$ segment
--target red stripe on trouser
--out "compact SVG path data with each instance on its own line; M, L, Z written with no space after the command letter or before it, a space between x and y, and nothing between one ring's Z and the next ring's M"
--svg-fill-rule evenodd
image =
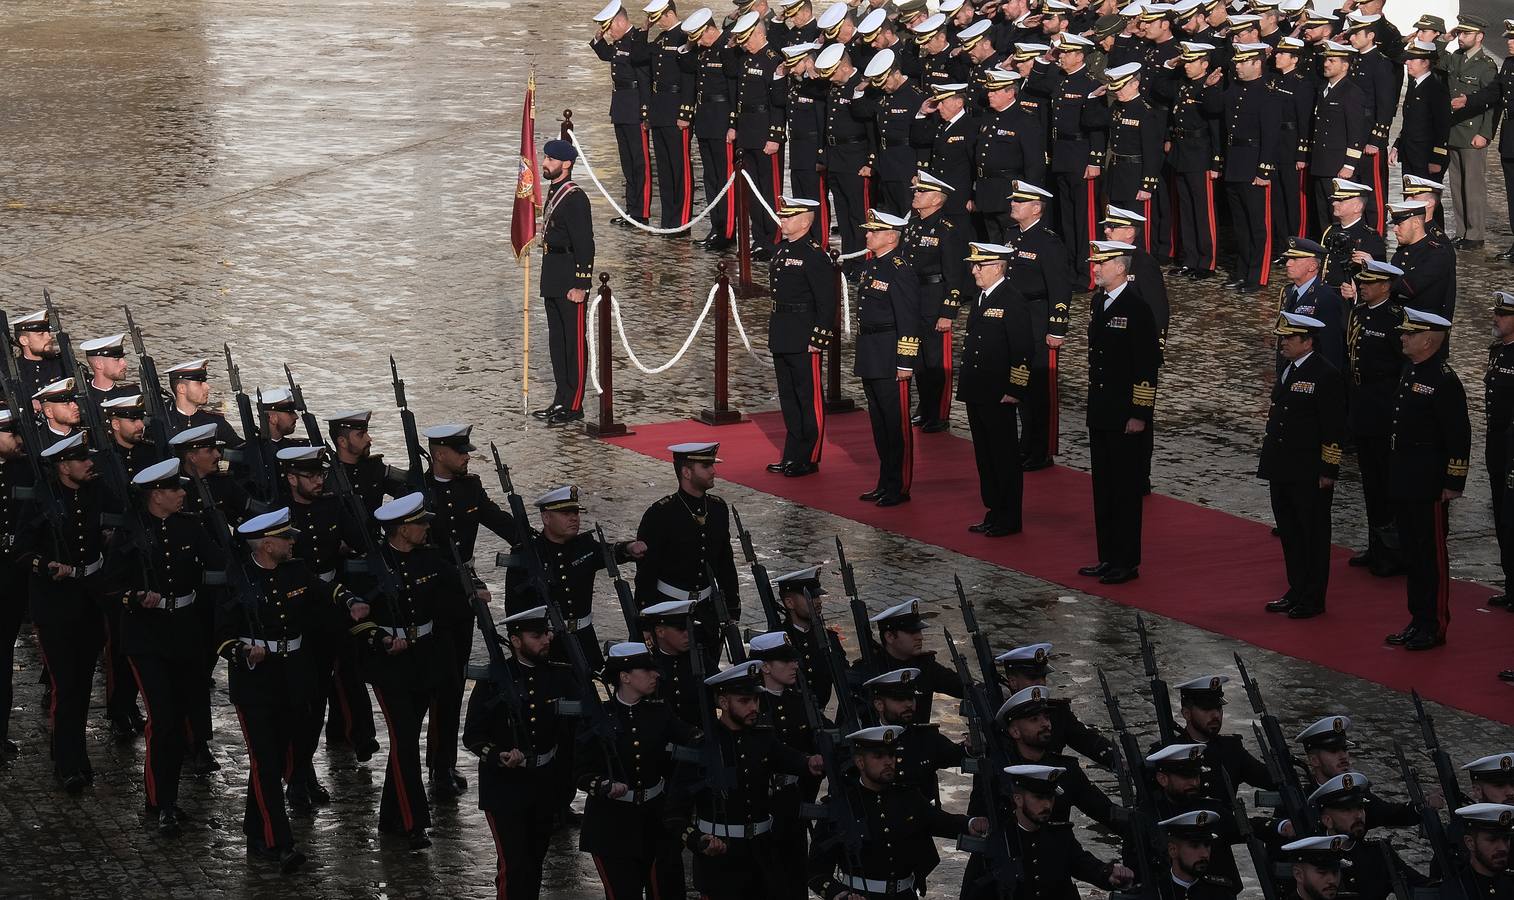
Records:
M1096 217L1095 213L1096 197L1096 184L1094 179L1086 179L1087 189L1087 205L1086 209L1087 219L1087 242L1097 239L1095 228ZM1088 264L1089 272L1089 283L1090 289L1094 284L1094 264L1091 260ZM1087 249L1087 243L1082 250L1086 255Z
M1271 200L1272 185L1270 181L1262 187L1264 203L1264 250L1260 260L1260 285L1266 286L1269 281L1272 256L1272 240L1271 221L1272 217Z
M158 806L156 781L153 772L153 728L156 718L154 714L152 701L147 692L139 671L134 661L127 659L147 711L144 739L145 745L144 758L144 780L147 804L153 807Z
M953 350L953 331L942 332L942 359L943 381L938 414L938 420L945 422L949 417L952 399L952 384L954 371ZM905 415L906 421L911 417Z
M1047 456L1057 456L1059 449L1059 400L1057 366L1059 353L1057 348L1048 347L1048 372L1047 379L1048 401Z
M641 143L643 154L643 161L642 178L643 182L641 215L645 219L650 219L652 188L652 173L649 142L649 129L644 123L641 127Z
M56 677L53 668L48 661L40 627L34 624L33 631L37 635L39 652L44 671L48 678L50 688L49 692L50 698L48 713L49 733L56 738L56 716L59 693Z
M734 238L736 225L735 219L736 205L733 199L728 195L725 200L726 208L724 238ZM726 141L725 146L725 167L724 178L729 179L734 173L733 143Z
M576 304L576 340L573 351L576 357L576 389L570 409L575 412L581 410L586 386L586 320L587 302Z
M681 129L683 158L682 179L683 192L680 219L679 225L687 225L691 217L692 189L691 129L687 127Z
M781 204L781 192L782 180L780 168L779 154L774 152L769 158L772 170L772 189L771 206L776 211ZM782 241L781 229L775 228L772 241L775 245Z
M1447 541L1446 525L1447 521L1447 507L1445 501L1436 501L1433 505L1437 571L1436 588L1436 613L1439 638L1444 639L1447 633L1450 617L1449 600L1450 590L1448 572Z
M1146 226L1143 230L1144 234L1144 250L1149 253L1151 248L1151 235L1153 224L1151 211L1152 205L1152 200L1148 198L1144 203L1144 215L1146 218Z
M828 202L828 193L826 175L818 175L818 191L819 195L817 199L819 203L818 220L819 240L823 248L828 246L829 236L829 226L830 206Z
M1213 190L1214 180L1209 178L1207 171L1204 175L1206 195L1207 215L1210 243L1210 255L1206 270L1213 272L1216 268L1217 262L1217 224Z
M414 830L414 821L403 771L400 762L400 742L382 693L375 684L373 690L385 719L391 742L389 757L390 775L395 781L396 794L404 826L406 832Z
M603 884L606 896L606 900L614 900L614 896L610 879L601 859L597 854L590 854Z
M816 437L812 451L810 461L813 465L819 463L825 431L825 418L823 392L821 364L821 353L810 353L812 368L812 376L814 400L814 410L816 422Z
M907 495L911 491L913 468L913 429L911 424L910 403L910 390L909 381L898 381L900 414L903 443L902 469L901 473L902 481L901 493Z
M275 844L273 825L265 797L263 793L260 775L260 766L249 735L245 718L240 708L237 708L237 714L248 752L250 776L255 801L260 811L263 824L264 848L273 848Z
M1306 237L1308 214L1308 203L1307 174L1305 170L1297 170L1299 186L1299 222L1298 237L1302 238Z
M496 884L498 900L503 900L507 897L506 882L506 875L507 869L504 851L492 813L485 811L487 822L496 847L497 867Z
M650 884L653 900L661 900L661 895L657 872L658 866L655 857L649 870ZM613 900L613 898L607 898L607 900Z
M1373 202L1376 212L1376 219L1375 228L1380 236L1385 235L1385 209L1382 179L1382 175L1377 156L1373 154L1370 158L1372 165L1374 188L1374 197Z

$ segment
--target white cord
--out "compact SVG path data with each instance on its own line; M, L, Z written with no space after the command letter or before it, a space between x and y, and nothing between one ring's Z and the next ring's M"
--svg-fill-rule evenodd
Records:
M730 189L735 179L734 172L729 178L721 190L699 215L691 219L687 224L672 228L658 228L644 224L628 214L617 204L597 177L587 160L586 155L576 137L576 131L571 129L568 132L570 139L579 152L579 158L582 168L606 200L622 219L637 229L650 233L662 235L682 233L691 229L706 218L717 207L721 200Z
M752 194L762 208L775 223L779 223L779 218L775 212L762 195L761 191L749 172L742 168L741 173L751 188Z

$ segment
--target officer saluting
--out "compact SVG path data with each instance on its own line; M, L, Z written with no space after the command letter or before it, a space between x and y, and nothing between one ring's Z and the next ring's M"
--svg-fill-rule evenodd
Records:
M612 0L592 18L597 27L596 36L590 40L590 47L601 60L610 63L612 90L610 101L610 118L615 131L626 192L625 207L627 214L636 221L645 224L650 220L651 176L646 116L651 97L651 69L653 49L647 40L647 32L634 26L620 0ZM612 224L627 225L623 220L617 219Z
M821 356L831 340L837 300L830 261L822 247L809 235L819 203L810 199L784 197L777 208L783 240L771 256L770 281L774 302L769 321L769 349L773 359L777 389L787 434L780 461L768 465L768 471L796 478L818 471L824 434Z
M577 159L577 150L569 141L551 140L543 146L542 172L551 185L543 212L542 235L543 260L540 287L547 316L550 354L556 387L552 404L532 414L556 427L583 418L582 403L585 389L587 360L586 301L592 282L595 248L589 196L571 180L572 163Z
M913 470L913 430L909 420L910 404L909 382L920 354L918 278L906 255L897 251L906 219L874 209L869 211L863 227L870 257L859 273L858 320L854 372L863 382L879 464L877 484L858 498L885 507L909 501Z

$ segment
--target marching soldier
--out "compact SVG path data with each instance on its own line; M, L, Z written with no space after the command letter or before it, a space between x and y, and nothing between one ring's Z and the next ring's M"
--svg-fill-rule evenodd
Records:
M1140 433L1149 426L1155 399L1160 350L1155 322L1150 309L1131 286L1131 246L1108 242L1090 242L1100 289L1092 297L1092 319L1089 329L1089 386L1086 421L1090 434L1098 563L1079 569L1079 575L1098 578L1103 584L1121 584L1139 576L1141 539L1142 453Z
M805 696L798 687L799 655L787 633L779 631L753 636L749 643L749 659L760 662L759 725L772 731L783 744L807 755L816 751L814 733L809 724ZM802 804L813 802L819 790L821 778L811 775L775 774L772 779L770 802L774 818L773 837L774 852L780 860L807 857L807 827L801 816ZM778 883L771 896L785 898L804 898L806 894L803 868L785 866L775 875Z
M1382 900L1395 895L1394 882L1400 882L1411 889L1428 885L1430 880L1411 868L1388 842L1367 838L1366 807L1370 780L1360 772L1348 772L1334 777L1316 789L1308 798L1309 803L1319 809L1319 821L1326 836L1345 835L1353 840L1346 856L1353 864L1343 870L1342 889L1366 900Z
M1232 58L1236 78L1224 92L1226 145L1222 174L1236 235L1238 259L1233 279L1228 284L1239 293L1252 293L1267 286L1270 273L1272 229L1271 186L1281 118L1278 99L1261 78L1267 47L1262 44L1236 44Z
M685 599L656 603L643 608L638 629L649 636L648 644L659 676L654 695L669 707L680 720L696 728L701 722L699 693L694 680L691 654L695 649L691 636L691 626L696 625L691 614L695 602Z
M1045 184L1046 164L1046 137L1038 117L1018 102L1020 74L991 68L983 75L987 96L988 111L979 118L979 134L976 144L973 209L982 218L988 241L1008 244L1007 235L1010 225L1008 202L1014 181L1021 180L1033 184Z
M1395 303L1435 313L1447 319L1454 317L1456 296L1456 252L1452 245L1428 234L1428 205L1423 200L1408 200L1388 205L1397 245L1390 262L1404 272L1393 282L1392 295ZM1364 264L1366 260L1360 255L1355 255L1356 261Z
M129 655L123 648L121 629L122 608L112 603L106 603L106 642L104 657L107 686L107 715L110 720L113 736L119 739L128 739L145 731L146 721L136 704L140 687L132 670ZM141 394L129 396L118 395L105 400L100 405L110 429L109 446L98 448L99 452L117 453L120 457L129 479L156 460L155 448L144 442L145 426ZM202 705L208 710L208 697Z
M645 119L656 161L661 228L678 228L687 224L691 215L692 179L691 134L687 124L679 125L684 118L684 109L693 103L693 78L682 70L680 57L687 53L687 36L681 27L675 3L671 0L654 0L645 7L648 33L655 26L661 29L654 43L649 41L650 63L648 77L649 91ZM650 216L650 196L645 211Z
M261 391L257 408L266 423L266 433L261 436L276 453L284 448L306 446L310 443L307 436L294 436L300 424L299 412L296 408L291 390L286 387L276 387L269 390Z
M397 498L407 493L407 473L385 464L382 454L373 454L369 427L372 410L340 411L326 419L328 433L334 457L333 465L343 466L349 481L367 511L371 513L383 504L385 497Z
M1100 99L1088 99L1100 86L1090 74L1084 61L1092 43L1076 34L1058 34L1051 51L1036 62L1025 89L1050 103L1051 172L1054 179L1052 190L1059 204L1057 218L1064 243L1072 257L1075 282L1093 287L1093 271L1088 265L1088 242L1094 234L1101 175L1105 155L1107 114Z
M1054 818L1065 823L1074 807L1098 823L1116 828L1124 814L1088 777L1074 758L1052 751L1054 732L1052 721L1052 691L1044 686L1035 685L1023 689L1010 696L995 714L995 725L1007 740L1006 758L1012 763L1051 765L1063 768L1060 793L1054 809ZM987 798L977 792L969 808L978 810Z
M1466 852L1466 873L1477 896L1506 900L1514 895L1514 878L1508 871L1511 837L1514 833L1514 806L1503 804L1478 803L1459 808L1455 811L1458 819L1465 824L1466 832L1462 839L1462 847Z
M69 375L66 361L62 359L56 338L50 328L47 310L40 310L31 314L11 320L11 326L15 343L20 351L16 358L18 373L18 388L20 396L31 397L45 385L61 380Z
M961 768L967 754L966 748L941 734L935 723L915 724L915 719L920 671L917 667L891 670L864 682L876 721L885 726L894 726L900 729L895 755L897 784L918 790L937 808L941 806L938 774L941 769Z
M1178 900L1229 900L1239 893L1241 885L1209 872L1220 815L1212 810L1201 809L1182 813L1156 823L1165 832L1166 859L1168 863L1162 881L1168 890L1159 894ZM1259 877L1271 877L1268 872Z
M1488 360L1483 380L1486 418L1484 456L1489 477L1495 530L1499 548L1500 567L1505 578L1505 593L1489 599L1487 605L1509 607L1509 593L1514 592L1514 525L1505 503L1514 446L1510 441L1510 430L1514 425L1514 293L1495 290L1492 311L1494 339L1488 349Z
M1212 814L1204 821L1213 828L1214 836L1208 866L1210 875L1238 888L1241 882L1232 846L1241 840L1232 815L1216 816L1211 808L1215 803L1214 798L1203 794L1202 785L1207 752L1206 745L1197 743L1177 743L1158 749L1144 758L1154 789L1152 793L1152 813L1160 820L1169 820L1180 815L1202 811ZM1153 869L1164 868L1169 856L1164 847L1153 845L1144 850L1150 855ZM1131 859L1137 848L1128 842L1124 851L1127 859Z
M903 668L915 668L921 673L917 682L920 695L916 705L915 722L929 723L935 693L941 693L961 699L966 691L956 672L938 661L934 651L924 651L922 632L926 626L919 613L919 598L911 598L870 617L868 621L878 627L878 643L874 646L879 652L873 654L878 671L867 670L861 658L852 663L850 677L856 686L880 674ZM858 638L872 640L871 634ZM862 696L864 706L868 701Z
M1105 89L1112 97L1104 170L1104 189L1108 202L1119 206L1140 208L1149 220L1153 218L1154 198L1159 194L1158 185L1163 163L1162 142L1167 130L1168 111L1148 103L1142 95L1143 81L1141 64L1132 62L1109 69L1104 73ZM1144 248L1150 252L1152 235L1147 233Z
M1018 407L1021 419L1021 470L1034 471L1052 466L1052 452L1058 443L1059 417L1055 357L1065 341L1073 289L1066 248L1044 217L1052 195L1032 183L1016 180L1008 199L1014 224L1005 237L1013 252L1008 275L1022 293L1030 311L1031 377L1025 402Z
M1327 215L1334 190L1339 187L1336 179L1368 181L1371 175L1363 158L1364 148L1368 142L1368 123L1361 113L1367 102L1359 85L1349 78L1350 59L1356 51L1350 46L1327 40L1322 43L1322 70L1325 81L1319 86L1314 113L1314 125L1309 155L1310 173L1313 180L1317 214L1316 228L1323 233L1330 223Z
M1316 342L1324 332L1325 323L1311 316L1283 311L1273 332L1279 336L1279 351L1287 363L1274 386L1257 476L1268 481L1272 507L1283 551L1289 589L1281 599L1267 604L1268 611L1285 612L1291 619L1307 619L1324 613L1329 573L1331 509L1341 455L1342 426L1346 411L1345 389L1339 369L1323 353L1315 354Z
M558 701L579 699L579 691L569 667L549 659L554 636L544 605L504 618L512 654L502 664L509 669L508 679L485 678L477 681L468 699L463 745L478 757L479 806L484 812L497 850L496 891L500 900L533 900L540 896L543 868L566 783L573 772L574 733L571 719L558 711Z
M19 746L10 736L9 728L13 697L13 680L16 639L22 620L26 618L30 580L20 557L18 539L23 530L22 503L15 495L15 488L31 486L33 473L25 460L26 449L19 433L16 413L7 409L0 409L0 575L10 587L0 602L0 769L7 767L12 757L19 753Z
M1514 754L1498 753L1478 758L1460 767L1466 772L1470 781L1470 793L1466 799L1479 802L1506 803L1514 796Z
M1312 223L1310 215L1309 154L1318 85L1312 74L1300 65L1306 47L1302 40L1289 36L1278 41L1272 60L1276 71L1269 85L1279 96L1281 112L1277 167L1274 174L1274 247L1284 247L1288 236L1306 237Z
M1454 122L1460 125L1487 111L1492 111L1495 117L1501 113L1505 121L1514 121L1514 18L1504 19L1503 27L1509 50L1495 78L1473 92L1456 94L1451 101ZM1514 221L1514 130L1504 126L1500 133L1499 152L1505 186L1505 195L1510 221ZM1514 242L1495 258L1507 261L1514 260Z
M917 171L916 151L910 142L910 133L915 117L925 98L920 88L901 71L896 62L895 50L891 48L873 53L863 72L871 86L862 99L853 101L854 109L859 115L871 110L874 117L877 143L866 168L879 195L873 206L904 216L912 203L911 182Z
M1225 786L1227 782L1233 789L1245 783L1267 791L1276 787L1264 764L1250 753L1239 735L1223 733L1224 713L1224 687L1231 679L1224 675L1206 675L1175 685L1179 692L1181 722L1176 723L1179 740L1204 746L1201 792L1227 811L1234 806L1233 794L1227 794ZM1218 776L1223 770L1225 778Z
M215 424L217 439L226 447L240 447L244 442L223 415L209 406L210 390L208 382L208 359L196 359L166 369L172 401L167 407L168 430L170 434L209 424Z
M1451 125L1451 108L1448 87L1432 72L1440 52L1434 43L1415 40L1404 52L1405 67L1410 80L1403 102L1401 131L1388 156L1388 163L1400 163L1404 174L1430 179L1442 177L1449 160L1448 147Z
M181 459L185 476L206 480L216 505L228 522L234 525L246 519L251 511L251 499L239 481L222 469L222 449L225 445L220 436L220 428L212 422L178 431L170 438L168 452ZM192 512L203 511L201 497L197 494L187 501L187 508Z
M124 346L126 335L122 333L111 336L82 342L78 345L84 356L91 378L87 385L88 398L99 407L103 401L123 394L136 392L131 386L121 384L128 370Z
M904 228L903 244L919 282L918 332L921 348L914 377L919 399L910 422L928 433L938 433L948 428L952 400L953 328L965 286L961 262L967 254L967 236L957 223L943 213L948 197L955 189L930 173L919 169L911 196L912 215Z
M1436 313L1405 307L1403 321L1399 324L1404 352L1410 363L1400 381L1395 401L1390 464L1390 484L1407 582L1410 625L1387 639L1410 650L1428 650L1443 644L1450 616L1446 542L1449 502L1460 496L1464 488L1470 449L1470 429L1465 394L1460 381L1448 362L1443 348L1452 322Z
M711 203L734 172L734 143L727 134L733 125L733 84L727 73L736 65L735 51L730 39L714 22L709 8L701 8L688 16L680 26L690 43L690 50L679 58L685 74L693 74L693 100L680 109L680 127L691 127L699 145L704 196ZM716 204L710 216L710 232L695 244L717 253L734 245L736 204L731 196L725 196ZM743 188L732 184L733 191Z
M769 321L769 349L773 359L778 394L787 433L781 459L767 466L769 472L799 478L818 471L822 452L825 426L821 363L823 354L831 340L837 300L830 261L821 245L808 236L819 204L816 200L785 197L776 209L784 239L771 256L770 281L774 302Z
M980 496L986 511L982 521L969 527L969 531L991 537L1009 536L1022 531L1023 471L1014 407L1027 400L1030 388L1032 358L1040 353L1033 343L1033 312L1025 297L1005 278L1013 249L1002 245L973 243L967 258L979 293L971 303L966 329L957 399L966 404L980 486Z
M730 28L730 42L745 51L741 57L729 57L727 75L735 82L737 99L727 138L742 159L745 171L752 175L761 199L776 211L781 204L785 115L784 110L787 100L787 85L784 79L775 76L782 61L781 56L769 43L766 22L758 11L750 10L739 17ZM762 203L750 203L753 258L763 262L773 257L778 234Z
M595 249L592 216L588 195L571 180L573 162L577 159L577 148L567 141L551 140L543 146L542 174L549 180L549 192L542 216L542 268L540 288L546 312L555 389L551 405L532 413L552 426L560 426L583 418L582 406L587 374L586 299L592 284Z
M1217 261L1217 239L1214 185L1223 169L1222 155L1225 102L1223 90L1211 80L1211 63L1214 45L1185 41L1181 45L1180 61L1184 75L1173 104L1167 140L1167 158L1176 190L1176 214L1180 235L1180 264L1169 273L1200 281L1213 276ZM1149 232L1146 241L1128 240L1149 253ZM1141 223L1143 232L1149 218L1149 200ZM1107 235L1107 240L1127 240Z
M783 70L792 82L788 94L787 114L788 160L790 182L796 194L818 198L821 205L811 236L823 246L829 243L829 214L821 169L820 155L824 138L826 99L832 88L826 78L817 77L812 55L819 46L810 42L782 47Z
M863 72L855 66L842 45L833 43L819 51L814 62L816 75L830 83L825 102L823 140L818 156L835 208L835 217L843 254L854 253L863 247L860 228L867 215L870 199L867 178L862 173L867 168L872 146L867 123L869 112L865 104L855 104L854 99L865 87ZM823 215L818 218L819 244L822 249L829 245L828 223Z
M1403 272L1390 264L1370 259L1355 279L1342 285L1342 292L1355 302L1349 311L1346 330L1349 371L1347 382L1348 412L1346 426L1357 455L1368 528L1368 549L1348 560L1352 567L1367 567L1374 576L1387 577L1399 573L1398 540L1389 488L1389 466L1394 397L1405 362L1396 329L1402 313L1389 302L1390 283Z
M642 224L649 224L651 200L651 166L647 117L651 94L653 48L648 43L646 31L633 26L620 0L611 1L592 18L597 27L596 35L589 43L596 56L609 64L612 89L610 100L610 115L616 138L626 192L624 209L628 217ZM611 224L630 225L618 217Z
M1080 721L1072 710L1069 698L1053 696L1046 699L1052 730L1047 746L1050 753L1061 755L1067 747L1104 768L1112 768L1117 750L1113 742L1088 725ZM1013 648L995 657L995 661L1002 667L1006 692L1013 695L1031 686L1046 686L1052 644L1043 642Z
M33 402L40 407L44 427L39 431L44 445L49 445L80 433L81 413L78 404L78 393L75 379L70 376L46 385L32 395Z
M864 226L870 259L862 266L859 279L858 320L854 372L862 381L872 425L874 445L880 461L876 486L858 498L885 508L909 501L913 470L913 430L909 421L910 405L909 383L920 354L918 279L905 254L897 251L906 219L872 209Z
M1302 900L1327 900L1336 896L1341 889L1348 855L1352 845L1350 838L1343 835L1321 835L1301 839L1285 844L1281 849L1292 860L1293 892Z
M1384 259L1387 255L1383 238L1371 228L1363 217L1365 205L1364 197L1373 191L1368 186L1342 178L1336 178L1332 182L1327 198L1334 223L1324 230L1319 242L1325 249L1326 255L1320 277L1328 284L1339 286L1348 276L1348 267L1356 253L1363 253L1369 258Z
M821 709L828 707L834 688L830 666L817 656L816 639L812 634L813 628L823 628L818 640L821 645L820 652L828 653L838 660L846 659L837 634L825 626L820 614L821 598L827 594L818 579L819 565L780 575L771 580L787 620L785 631L798 651L802 670Z
M1352 721L1346 716L1325 716L1305 728L1294 738L1304 751L1304 764L1308 776L1305 788L1311 791L1326 784L1334 777L1354 770L1350 749L1354 744L1347 738ZM1409 803L1384 801L1368 788L1365 792L1366 827L1416 827L1420 822L1418 811ZM1427 803L1435 809L1446 805L1440 790L1427 792ZM1292 837L1296 832L1291 822L1283 822L1275 829L1276 833L1285 837Z

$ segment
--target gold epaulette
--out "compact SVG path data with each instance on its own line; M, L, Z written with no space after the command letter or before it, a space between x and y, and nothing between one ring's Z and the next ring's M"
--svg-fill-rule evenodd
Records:
M1156 388L1146 381L1133 386L1132 393L1132 405L1143 407L1154 407Z
M1321 446L1321 460L1326 464L1332 466L1339 466L1342 456L1342 449L1338 443L1328 443Z

